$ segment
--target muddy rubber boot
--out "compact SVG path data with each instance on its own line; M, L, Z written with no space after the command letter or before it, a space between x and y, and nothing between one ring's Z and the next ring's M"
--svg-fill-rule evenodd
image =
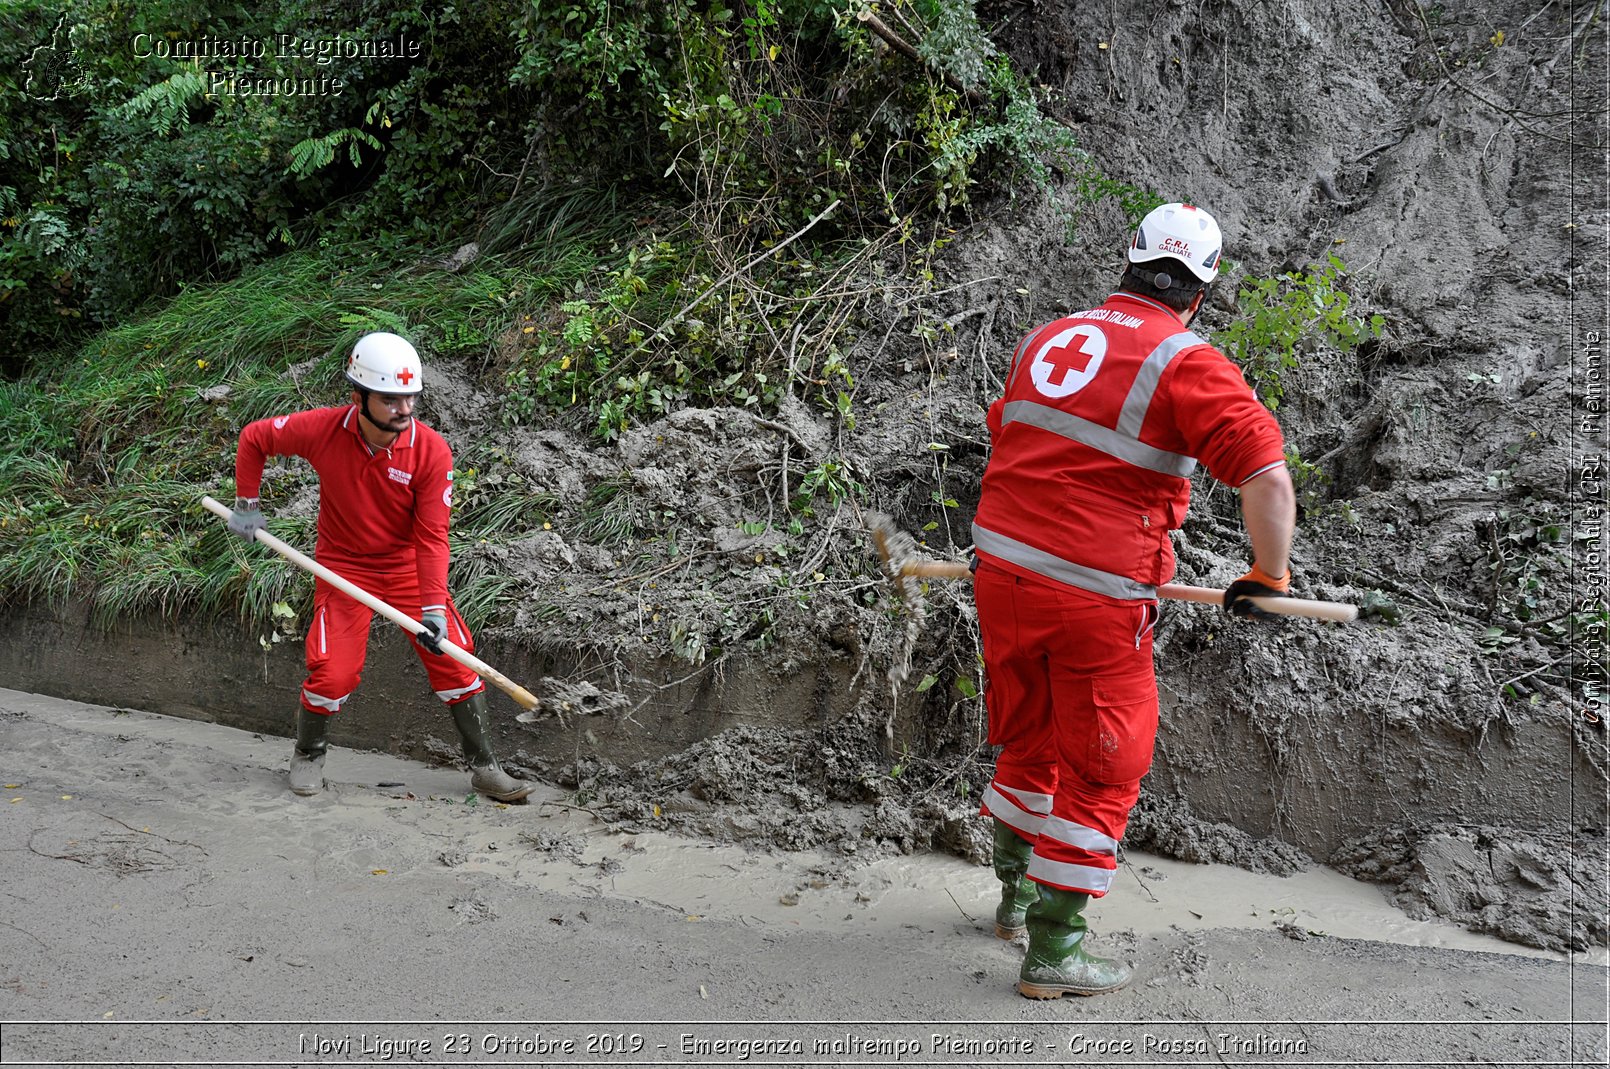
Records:
M471 785L475 791L496 800L508 802L521 800L531 793L535 785L515 778L502 770L490 747L487 729L487 705L484 692L449 707L463 742L464 755L472 773Z
M1089 996L1118 990L1130 980L1133 971L1129 965L1090 954L1083 945L1089 932L1082 912L1089 900L1089 895L1041 885L1039 898L1025 914L1030 943L1016 988L1022 996L1037 999L1055 999L1067 994Z
M1002 884L1001 900L996 910L995 934L1001 940L1014 940L1026 934L1025 919L1026 911L1039 897L1039 885L1025 876L1032 852L1033 846L1000 819L994 819L993 860L994 872Z
M289 768L289 785L292 792L300 796L311 796L320 793L324 786L323 767L328 745L327 737L330 717L312 713L299 706L296 715L296 740Z

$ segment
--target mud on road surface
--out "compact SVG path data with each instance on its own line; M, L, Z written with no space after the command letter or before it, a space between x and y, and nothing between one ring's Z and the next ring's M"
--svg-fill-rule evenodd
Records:
M828 852L755 851L602 821L557 791L540 790L529 806L469 802L464 771L334 747L325 794L301 800L285 789L286 740L210 724L0 690L7 912L0 929L0 1005L6 1061L276 1064L423 1059L452 1060L446 1038L472 1035L477 1060L575 1065L601 1034L643 1044L614 1051L617 1064L733 1064L739 1042L784 1044L774 1061L897 1065L896 1044L946 1064L1246 1061L1604 1063L1606 969L1540 951L1527 958L1447 925L1412 921L1332 875L1283 900L1282 880L1225 868L1131 859L1125 907L1094 911L1098 946L1137 963L1133 986L1095 1001L1028 1002L1012 991L1022 947L996 940L987 921L994 887L987 871L941 855L858 864ZM1409 946L1341 936L1362 929L1441 946ZM575 1042L575 1055L531 1045Z

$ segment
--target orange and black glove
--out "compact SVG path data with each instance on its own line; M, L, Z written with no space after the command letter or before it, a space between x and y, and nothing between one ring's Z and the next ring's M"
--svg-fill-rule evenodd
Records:
M1247 599L1251 596L1289 596L1291 574L1289 570L1280 578L1271 577L1254 563L1249 572L1229 585L1225 592L1223 605L1226 611L1234 615L1250 617L1266 622L1282 622L1282 618L1277 614L1266 612Z

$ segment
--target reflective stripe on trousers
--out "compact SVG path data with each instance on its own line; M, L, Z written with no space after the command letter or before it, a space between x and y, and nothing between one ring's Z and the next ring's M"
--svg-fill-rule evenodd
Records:
M1048 860L1037 852L1031 857L1026 876L1038 882L1086 893L1094 897L1104 896L1109 891L1115 870Z
M332 715L338 712L343 704L351 697L351 692L336 698L330 698L314 693L304 687L301 691L301 699L305 707L313 711L322 710Z
M989 785L983 796L983 812L1011 827L1031 842L1036 839L1051 810L1052 798L1050 794L1032 792L1007 786L996 780Z

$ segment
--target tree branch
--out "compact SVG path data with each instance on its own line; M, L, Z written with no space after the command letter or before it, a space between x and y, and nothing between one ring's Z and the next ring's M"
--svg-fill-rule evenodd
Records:
M915 47L901 37L869 9L864 9L857 14L858 20L863 22L878 36L898 52L925 68L930 66ZM988 100L983 94L966 86L952 74L946 71L937 71L946 83L954 90L964 95L971 104L978 107L987 106Z

